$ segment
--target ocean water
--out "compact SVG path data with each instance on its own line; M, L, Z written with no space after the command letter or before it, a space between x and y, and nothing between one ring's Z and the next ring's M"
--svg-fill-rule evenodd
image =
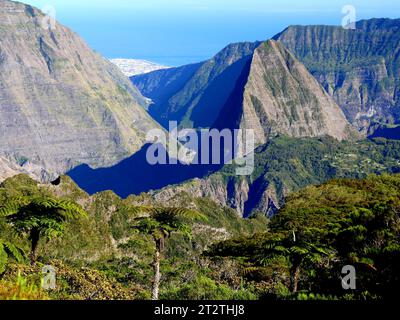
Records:
M50 5L55 8L56 18L82 36L92 48L108 58L131 58L148 60L170 66L175 66L202 61L211 57L228 44L233 42L265 40L280 32L289 25L298 24L321 24L340 25L344 16L341 9L349 2L344 0L323 1L307 0L300 1L290 0L273 1L267 0L147 0L27 0L22 1L43 8ZM376 0L353 0L352 4L356 10L356 19L375 17L400 17L400 1Z
M192 16L176 14L172 15L148 14L144 16L133 13L132 15L106 16L93 16L82 19L78 18L66 23L86 39L91 46L105 56L111 58L132 58L149 60L168 66L175 66L203 61L211 57L231 42L266 40L286 28L290 23L301 23L300 19L284 17L274 17L266 15L249 15L237 14L233 16L220 16L216 14L207 14ZM335 20L328 17L324 21L334 24Z

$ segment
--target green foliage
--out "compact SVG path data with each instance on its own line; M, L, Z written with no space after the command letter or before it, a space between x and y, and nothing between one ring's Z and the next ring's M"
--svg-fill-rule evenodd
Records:
M229 287L225 285L216 283L215 281L205 276L200 276L189 282L190 283L185 283L179 287L173 289L162 294L162 299L171 300L256 300L257 296L250 291L242 289L234 290Z
M187 238L191 239L191 226L185 221L192 220L207 220L205 216L196 211L182 208L160 208L156 207L152 208L139 208L133 207L132 210L135 214L138 211L147 211L148 216L136 218L137 223L133 227L133 229L139 232L152 237L156 248L156 252L153 263L155 274L153 282L152 297L153 300L158 300L159 296L159 286L161 277L160 270L161 253L164 251L165 245L165 240L169 238L173 232L178 232Z
M134 214L141 212L147 212L148 216L136 218L136 223L133 228L139 232L150 235L157 241L163 239L170 237L172 232L179 232L190 238L191 236L191 229L187 222L189 220L195 220L206 221L207 219L204 215L196 211L182 208L164 208L156 207L152 208L144 207L133 207L131 209Z
M62 227L63 237L54 238L42 248L40 261L57 267L57 291L48 293L48 298L61 299L148 299L154 273L153 266L155 249L160 249L162 253L161 266L160 299L259 299L327 300L382 299L392 296L399 284L400 256L400 176L396 175L367 176L364 180L336 179L321 185L309 186L289 196L284 207L269 222L263 215L242 220L233 209L219 207L209 199L194 199L188 194L177 195L173 202L187 209L176 207L164 208L147 196L133 197L123 200L111 192L104 192L91 197L80 191L66 179L60 187L41 187L22 176L6 181L0 188L0 201L4 216L0 218L1 242L3 251L7 253L7 266L0 287L15 291L19 269L28 283L39 287L41 278L40 267L28 266L16 256L20 249L27 250L29 228L43 218L43 227L56 229L47 219L55 219ZM356 266L357 275L357 290L349 292L341 289L341 267L348 264ZM76 203L82 203L89 219L70 219L83 215L74 212ZM16 226L25 216L28 228ZM5 222L18 214L22 217L11 224ZM40 291L32 290L32 298L41 296ZM26 231L17 236L12 231L17 229ZM4 254L0 251L0 261L4 261ZM200 254L209 248L204 256ZM395 152L387 148L387 153ZM10 251L11 244L16 247ZM63 261L54 260L55 256Z
M0 207L0 217L5 218L6 222L11 225L13 230L18 232L22 235L29 234L29 239L31 243L31 263L35 263L37 258L37 252L39 241L42 237L48 240L63 235L66 221L83 217L87 217L87 214L81 206L72 201L51 196L46 189L41 189L31 179L21 175L15 178L6 180L0 189L0 194L4 197Z
M7 241L4 241L0 239L0 276L6 269L6 267L10 259L13 259L18 262L21 263L24 261L25 257L25 253L22 249L15 245Z
M258 231L266 230L267 218L260 216L246 220L242 219L235 210L221 207L209 199L196 199L186 193L176 195L174 202L185 208L194 209L163 208L160 203L156 203L149 195L132 196L124 201L110 191L100 193L90 197L76 186L68 177L62 177L60 186L41 185L23 174L6 180L0 186L0 207L21 198L66 200L75 203L81 203L89 219L67 219L61 221L63 237L53 237L48 243L40 242L40 261L34 266L22 265L13 265L14 259L10 258L5 275L10 286L14 286L18 269L25 270L23 276L39 287L41 275L40 267L42 262L57 267L57 291L48 293L51 299L148 299L154 272L152 267L155 245L151 235L132 232L132 227L143 219L159 215L161 210L167 213L167 220L184 232L176 232L170 227L170 236L165 239L165 248L161 265L162 280L159 294L166 296L182 286L184 277L190 284L198 278L204 277L213 280L216 286L231 290L233 294L244 297L248 295L254 297L255 292L237 287L241 277L235 276L233 289L231 282L220 279L219 270L227 266L219 266L211 271L201 265L198 257L205 247L231 236L250 235ZM26 251L30 249L30 234L26 232L18 233L14 226L7 222L8 217L0 217L0 230L2 238ZM97 286L103 286L105 290L98 292ZM170 217L179 216L176 221Z
M309 187L289 197L285 206L272 220L269 226L270 232L250 238L243 238L226 241L212 247L207 254L213 256L234 257L240 261L247 278L266 269L264 281L271 281L271 270L280 274L293 292L294 281L298 281L303 292L299 299L323 299L323 297L343 299L348 298L340 284L341 268L346 265L355 265L357 272L357 290L352 293L352 299L377 298L388 298L395 293L400 282L400 175L371 176L364 180L334 180L322 185Z
M63 223L67 220L82 217L87 217L86 213L81 206L69 201L50 198L33 197L25 196L10 199L0 207L0 215L6 216L8 221L18 230L24 232L28 232L33 229L37 229L41 235L46 237L49 240L54 237L62 235L64 228Z

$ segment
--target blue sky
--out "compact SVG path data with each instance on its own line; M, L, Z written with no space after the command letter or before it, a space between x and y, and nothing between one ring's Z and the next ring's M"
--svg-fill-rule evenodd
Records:
M292 24L322 24L339 25L343 19L342 7L349 4L355 7L358 20L367 18L378 17L400 18L400 1L390 0L301 0L183 0L21 0L40 8L49 5L55 6L57 19L78 33L88 42L90 46L105 56L111 58L132 58L145 59L172 66L201 61L211 57L230 42L265 40Z

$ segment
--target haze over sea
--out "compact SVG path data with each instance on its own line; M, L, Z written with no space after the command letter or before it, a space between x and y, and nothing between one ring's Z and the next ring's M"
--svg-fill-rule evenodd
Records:
M342 10L343 6L351 4L356 8L357 20L376 17L398 18L400 11L400 1L386 0L344 0L322 1L305 0L300 3L296 0L172 0L33 0L23 0L23 2L42 8L49 4L55 7L57 20L66 25L82 36L90 46L107 58L130 58L150 60L164 65L175 66L201 61L209 58L231 42L263 40L268 39L288 26L295 24L323 24L340 25L343 17Z

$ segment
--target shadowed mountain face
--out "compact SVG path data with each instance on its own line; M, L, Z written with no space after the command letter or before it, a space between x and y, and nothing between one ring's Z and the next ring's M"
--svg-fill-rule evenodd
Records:
M90 194L93 194L101 191L112 190L121 197L125 198L132 194L138 194L152 190L160 189L172 184L177 184L190 179L203 177L210 173L215 172L222 168L222 165L189 165L177 164L155 165L150 165L146 159L147 150L151 145L145 145L142 149L131 157L110 168L93 169L86 165L80 165L67 173L80 187Z
M208 127L222 129L255 129L257 145L265 143L271 135L284 134L295 137L309 137L329 135L339 140L347 138L349 134L348 124L342 111L334 101L298 60L280 44L272 40L264 43L246 43L230 45L209 61L198 65L191 65L173 69L158 71L149 74L130 78L144 95L152 99L154 103L148 110L163 126L167 126L169 121L178 121L181 127L190 127L201 128Z
M236 116L235 125L241 129L254 129L257 144L265 144L271 137L281 134L293 137L314 137L327 135L340 140L348 138L351 131L341 109L307 70L292 54L279 43L271 40L260 45L255 51L249 63L236 87L235 91L221 113L217 123L219 128L226 126L226 117Z
M346 30L340 27L328 26L296 26L290 27L274 38L280 41L303 62L308 69L342 108L348 120L358 126L360 130L367 132L369 126L375 122L382 123L399 123L400 119L400 20L380 19L374 19L358 22L355 30Z
M377 128L375 128L373 134L372 134L368 137L372 139L375 138L382 138L396 140L400 140L400 126L392 126L394 127L388 126L380 126Z
M0 0L0 155L13 162L22 163L32 162L52 173L63 173L78 163L87 163L94 167L111 165L139 150L144 143L145 131L158 126L150 117L141 105L145 100L139 92L115 66L94 52L74 33L58 23L54 28L48 28L44 23L44 15L33 7L10 1Z
M259 44L260 43L239 43L229 45L213 58L203 63L165 70L157 71L144 75L131 77L132 81L139 89L143 95L153 100L153 104L149 108L149 113L166 128L169 121L176 121L183 127L211 127L216 120L222 108L231 94L242 71L252 54Z
M236 82L228 99L222 108L218 119L212 126L222 129L228 128L254 129L256 134L256 143L260 145L268 142L271 136L284 135L298 138L303 137L329 136L341 140L345 139L350 132L348 124L342 111L316 80L310 75L306 69L283 45L271 40L259 46L251 57L245 61L241 60L225 70L225 75L239 63L245 63L234 72ZM138 153L111 168L92 170L87 165L76 168L68 173L81 187L90 193L111 189L122 197L162 188L175 184L179 184L193 178L202 178L222 168L222 166L194 165L162 165L152 166L146 161L147 146ZM242 211L246 214L250 212L260 203L261 199L265 200L267 185L262 179L251 184L247 184L248 192L243 192L246 196L246 203L241 205ZM235 178L228 181L221 180L217 186L210 186L209 190L223 190L227 193L236 194L242 186L234 183ZM272 199L269 204L264 204L265 210L271 209L274 205ZM164 70L163 75L172 71ZM213 192L207 193L213 198ZM241 75L236 76L240 69ZM215 79L214 84L219 82Z

